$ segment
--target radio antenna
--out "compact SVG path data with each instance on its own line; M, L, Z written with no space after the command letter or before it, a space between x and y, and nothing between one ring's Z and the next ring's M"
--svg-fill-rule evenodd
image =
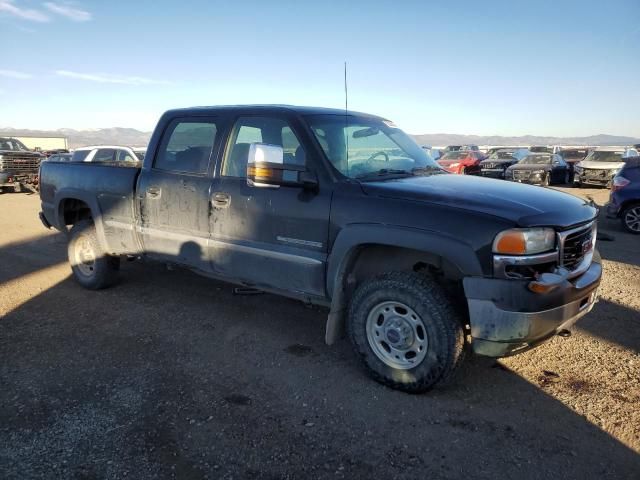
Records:
M344 65L344 84L345 106L345 143L346 157L345 155L347 166L347 171L349 170L348 155L348 133L347 129L348 125L348 95L347 72L347 63L345 60Z

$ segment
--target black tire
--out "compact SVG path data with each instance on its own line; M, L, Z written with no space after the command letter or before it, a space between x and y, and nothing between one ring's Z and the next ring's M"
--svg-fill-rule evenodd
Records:
M350 304L347 326L348 335L370 376L377 381L389 387L411 393L421 393L429 390L437 384L449 382L465 358L465 341L463 323L439 285L426 276L412 273L392 272L364 282L357 288ZM384 302L399 302L411 308L420 318L425 327L428 343L424 357L416 366L409 369L395 368L384 362L374 350L369 342L367 334L367 319L374 308Z
M570 175L568 171L565 174L564 180L564 184L565 186L569 184L570 182Z
M640 203L636 203L625 207L620 216L621 222L623 227L627 232L638 235L640 232L638 224L634 220L633 224L628 217L633 217L637 218L640 214Z
M75 280L83 287L92 290L96 290L106 288L118 282L118 273L120 265L120 258L111 256L105 254L101 248L97 238L95 227L92 221L81 221L72 227L69 234L68 253L68 257ZM80 256L83 252L91 251L94 259L92 262L80 262Z

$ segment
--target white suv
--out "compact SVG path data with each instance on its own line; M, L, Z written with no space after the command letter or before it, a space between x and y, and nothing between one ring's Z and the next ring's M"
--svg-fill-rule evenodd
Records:
M134 149L123 146L90 146L76 149L73 154L72 161L77 162L123 162L134 163L142 161L144 153L142 149ZM141 152L141 155L136 152Z
M630 157L638 156L638 151L632 148L624 147L598 147L590 152L585 159L577 163L574 167L574 182L581 186L588 184L610 187L613 178L625 164L625 160Z

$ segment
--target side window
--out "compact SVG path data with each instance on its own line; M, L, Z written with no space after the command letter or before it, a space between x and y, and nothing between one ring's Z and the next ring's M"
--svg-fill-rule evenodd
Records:
M214 122L183 120L174 120L164 133L154 164L154 168L162 170L190 173L203 174L207 171L217 132L217 128Z
M306 165L306 157L299 141L287 121L279 118L259 117L242 117L237 120L230 138L222 168L222 176L246 178L246 170L249 148L251 143L264 143L283 147L285 164Z
M115 149L102 149L102 148L97 150L92 161L95 162L111 162L115 161Z
M120 162L136 162L137 160L132 157L126 150L118 150L117 155L117 161Z

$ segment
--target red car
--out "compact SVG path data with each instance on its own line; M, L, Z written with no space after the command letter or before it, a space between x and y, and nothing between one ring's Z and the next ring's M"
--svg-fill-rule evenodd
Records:
M447 153L438 159L439 165L449 172L457 174L480 174L480 162L485 159L485 155L478 151L470 151L455 151Z

